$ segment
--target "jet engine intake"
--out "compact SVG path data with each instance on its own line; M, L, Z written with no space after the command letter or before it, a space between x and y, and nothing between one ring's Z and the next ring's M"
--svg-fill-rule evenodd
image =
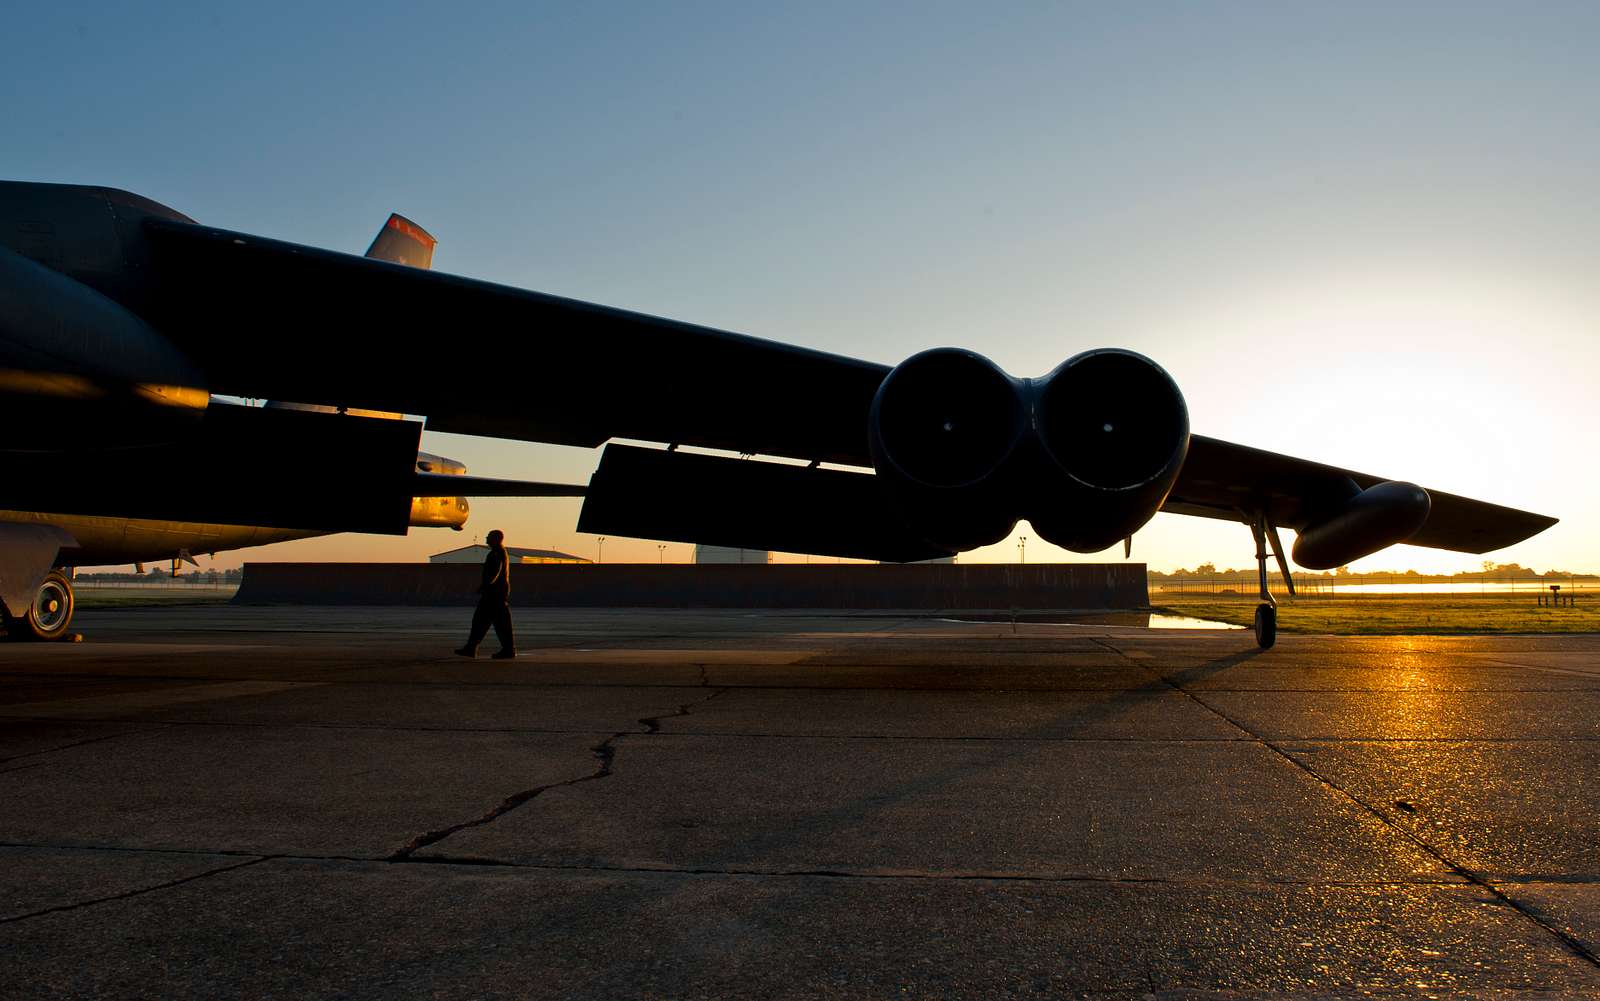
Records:
M1175 382L1161 367L1139 353L1118 349L1097 349L1078 354L1033 384L1035 426L1041 453L1024 515L1042 538L1075 552L1097 552L1129 536L1154 517L1176 480L1189 448L1189 421L1185 401Z
M1312 570L1332 569L1409 539L1427 522L1432 501L1426 490L1415 484L1397 481L1386 481L1354 494L1340 506L1318 518L1299 532L1292 549L1293 560L1299 565Z
M1027 436L1028 419L1020 384L982 356L964 349L938 348L912 356L888 373L872 401L869 418L869 447L873 464L893 503L923 540L959 552L1000 541L1009 533L1019 519L1010 467L1013 456Z

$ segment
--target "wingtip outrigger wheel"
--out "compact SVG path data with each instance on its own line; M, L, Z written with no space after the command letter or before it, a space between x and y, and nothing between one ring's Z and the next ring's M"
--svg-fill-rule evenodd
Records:
M1296 592L1276 527L1263 512L1257 512L1249 521L1256 546L1256 556L1258 563L1260 605L1256 608L1254 618L1254 635L1259 648L1265 650L1274 646L1276 638L1276 605L1268 586L1267 555L1267 545L1269 541L1287 589L1291 596Z
M1276 635L1276 608L1273 604L1262 603L1256 607L1254 618L1254 635L1259 648L1268 649L1274 646Z

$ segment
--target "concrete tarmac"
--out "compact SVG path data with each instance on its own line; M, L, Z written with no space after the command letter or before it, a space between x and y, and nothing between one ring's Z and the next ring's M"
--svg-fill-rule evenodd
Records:
M0 997L496 998L1481 997L1600 997L1600 637L1282 637L1276 650L1257 652L1248 633L805 613L516 610L522 656L511 662L454 658L469 617L465 609L193 607L80 611L81 645L0 644Z

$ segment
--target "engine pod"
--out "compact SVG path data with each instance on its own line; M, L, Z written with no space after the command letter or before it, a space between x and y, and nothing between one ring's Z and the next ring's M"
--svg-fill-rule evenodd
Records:
M1322 515L1299 532L1292 549L1293 560L1299 565L1312 570L1333 569L1408 539L1416 533L1427 520L1431 507L1431 500L1426 490L1415 484L1398 481L1385 481L1357 493L1333 511Z
M1097 552L1132 534L1154 516L1174 484L1186 457L1190 433L1186 403L1174 380L1159 365L1140 354L1122 349L1100 349L1080 353L1031 385L1034 426L1039 447L1038 461L1033 464L1025 515L1042 538L1075 552Z
M965 349L941 348L918 353L897 366L882 380L869 411L869 448L875 470L894 508L918 536L945 549L962 551L997 542L1008 535L1018 519L1012 460L1027 432L1027 415L1017 382L984 357Z

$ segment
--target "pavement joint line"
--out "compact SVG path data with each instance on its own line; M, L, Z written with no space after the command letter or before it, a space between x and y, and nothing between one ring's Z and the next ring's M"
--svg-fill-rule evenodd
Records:
M141 729L123 730L115 733L96 736L46 749L19 754L0 759L0 765L5 765L15 761L51 754L82 746L119 738L154 732L165 728L166 723L147 727ZM60 717L47 717L43 719L58 723ZM1 774L16 769L0 769Z
M1285 761L1372 815L1388 828L1417 847L1456 874L1484 891L1560 942L1569 952L1596 968L1600 968L1600 955L1574 936L1559 928L1503 891L1494 883L1448 856L1443 849L1437 848L1413 832L1395 823L1388 814L1321 773L1311 766L1206 701L1169 676L1161 674L1164 681L1199 705L1240 730Z
M590 749L599 762L598 769L591 774L536 787L513 794L481 816L456 825L420 834L388 857L391 862L405 862L421 849L437 843L463 830L490 824L551 789L571 786L609 777L613 772L617 741L631 732L625 730L616 732ZM680 704L674 712L643 718L637 721L647 729L642 732L646 735L659 733L661 719L688 715L693 705L702 705L725 693L726 689L719 689L695 703Z
M0 775L6 775L28 769L33 768L43 767L49 762L43 761L29 761L14 767L6 768L0 768Z
M784 733L708 730L677 730L666 732L646 730L646 734L659 734L664 737L729 737L783 740L856 741L893 741L935 743L1138 743L1161 744L1218 743L1250 743L1252 738L1242 736L1185 736L1163 737L1131 736L1009 736L846 733L842 734ZM203 720L161 720L160 726L116 735L120 736L183 727L201 727L286 730L312 729L434 733L560 735L589 735L606 732L593 727L565 728L481 728L318 723L304 723ZM39 717L37 721L107 724L130 722L128 718ZM1304 741L1337 742L1325 738L1291 738ZM639 731L622 731L612 736L639 736ZM673 713L652 719L676 718L688 714ZM1531 742L1567 742L1558 737ZM1377 743L1404 741L1371 740ZM78 745L64 745L59 751ZM0 775L14 769L0 769ZM732 689L721 688L719 694Z
M716 737L794 740L930 743L1058 744L1108 743L1181 744L1238 744L1251 742L1249 738L1237 736L1214 737L1202 736L1187 737L1099 736L1028 736L855 734L767 733L762 732L679 729L660 735L667 738Z
M781 740L856 741L938 743L993 743L998 744L1021 743L1053 744L1098 743L1191 744L1217 743L1222 744L1251 743L1249 738L1236 736L1216 737L1016 736L961 735L957 736L873 734L764 733L760 732L677 729L660 735L667 738L706 737L751 738Z
M297 858L360 861L384 861L381 857L344 856L336 855L296 855L292 853L269 853L237 849L163 848L111 845L55 844L39 842L10 842L0 841L0 850L14 849L62 852L105 853L237 857L261 859Z
M0 925L15 923L51 914L73 911L106 903L135 897L175 887L225 873L249 867L274 858L268 855L254 857L246 860L177 879L112 895L46 908L15 916L0 918Z
M1373 880L1336 880L1191 878L1160 876L1114 876L1079 873L1048 875L1008 872L889 872L842 869L771 869L698 866L575 864L528 862L474 856L425 854L409 856L403 863L452 867L495 867L546 871L775 878L813 878L947 882L988 881L992 882L1157 885L1208 887L1287 886L1360 889L1369 888L1414 887L1477 888L1471 881L1461 877ZM401 861L392 859L365 860L386 863Z
M998 872L953 873L943 872L864 872L842 869L746 869L701 866L697 867L645 866L532 862L474 856L420 854L397 860L393 855L356 855L283 851L267 853L238 849L163 848L113 845L68 845L31 842L0 842L0 850L105 854L235 857L258 862L344 862L366 865L410 864L471 867L490 867L552 871L776 877L826 876L833 878L975 881L982 880L1052 883L1069 882L1147 884L1226 887L1269 886L1296 886L1321 888L1446 887L1479 887L1473 880L1457 875L1426 878L1372 880L1139 876L1112 876L1084 873L1053 875ZM1524 885L1553 884L1600 885L1600 873L1585 875L1525 875L1497 877L1496 882Z
M593 689L630 688L693 688L710 686L699 681L674 683L583 682L445 681L413 680L404 681L354 680L319 682L311 678L288 678L264 676L175 676L115 675L118 681L141 682L157 681L214 682L258 681L358 687L452 687L467 690L502 688L531 689L556 688ZM1469 696L1503 694L1530 694L1563 695L1600 693L1600 684L1592 688L1416 688L1408 686L1351 688L1347 687L1304 688L1207 687L1204 692L1241 694L1364 694L1379 695L1406 692L1435 695ZM877 691L961 694L984 689L912 687L885 685L856 685L748 684L726 683L717 687L778 691L819 691L840 692ZM1008 689L1020 693L1047 693L1108 692L1116 690L1103 687L1058 686ZM0 672L0 678L105 678L97 674L60 674L52 672ZM819 665L727 663L715 666L732 669L809 666ZM831 664L825 667L869 668L895 665ZM368 666L357 668L331 668L327 670L370 671L376 669ZM1129 659L1128 663L1152 670L1148 663ZM7 715L4 704L0 704L0 716ZM459 663L454 657L447 663Z
M1333 735L1284 735L1273 739L1288 741L1314 743L1359 744L1545 744L1592 743L1600 740L1600 736L1514 737L1344 737Z
M159 726L143 732L175 727L209 727L259 729L318 729L375 731L390 732L552 734L561 735L590 734L605 732L602 728L458 727L419 725L410 726L389 724L335 723L186 719L162 719ZM116 717L40 716L8 717L0 712L0 719L34 722L55 722L117 724L138 721L138 716Z
M1559 884L1581 885L1591 885L1600 884L1600 872L1594 873L1505 873L1485 875L1484 878L1498 884L1519 885Z

